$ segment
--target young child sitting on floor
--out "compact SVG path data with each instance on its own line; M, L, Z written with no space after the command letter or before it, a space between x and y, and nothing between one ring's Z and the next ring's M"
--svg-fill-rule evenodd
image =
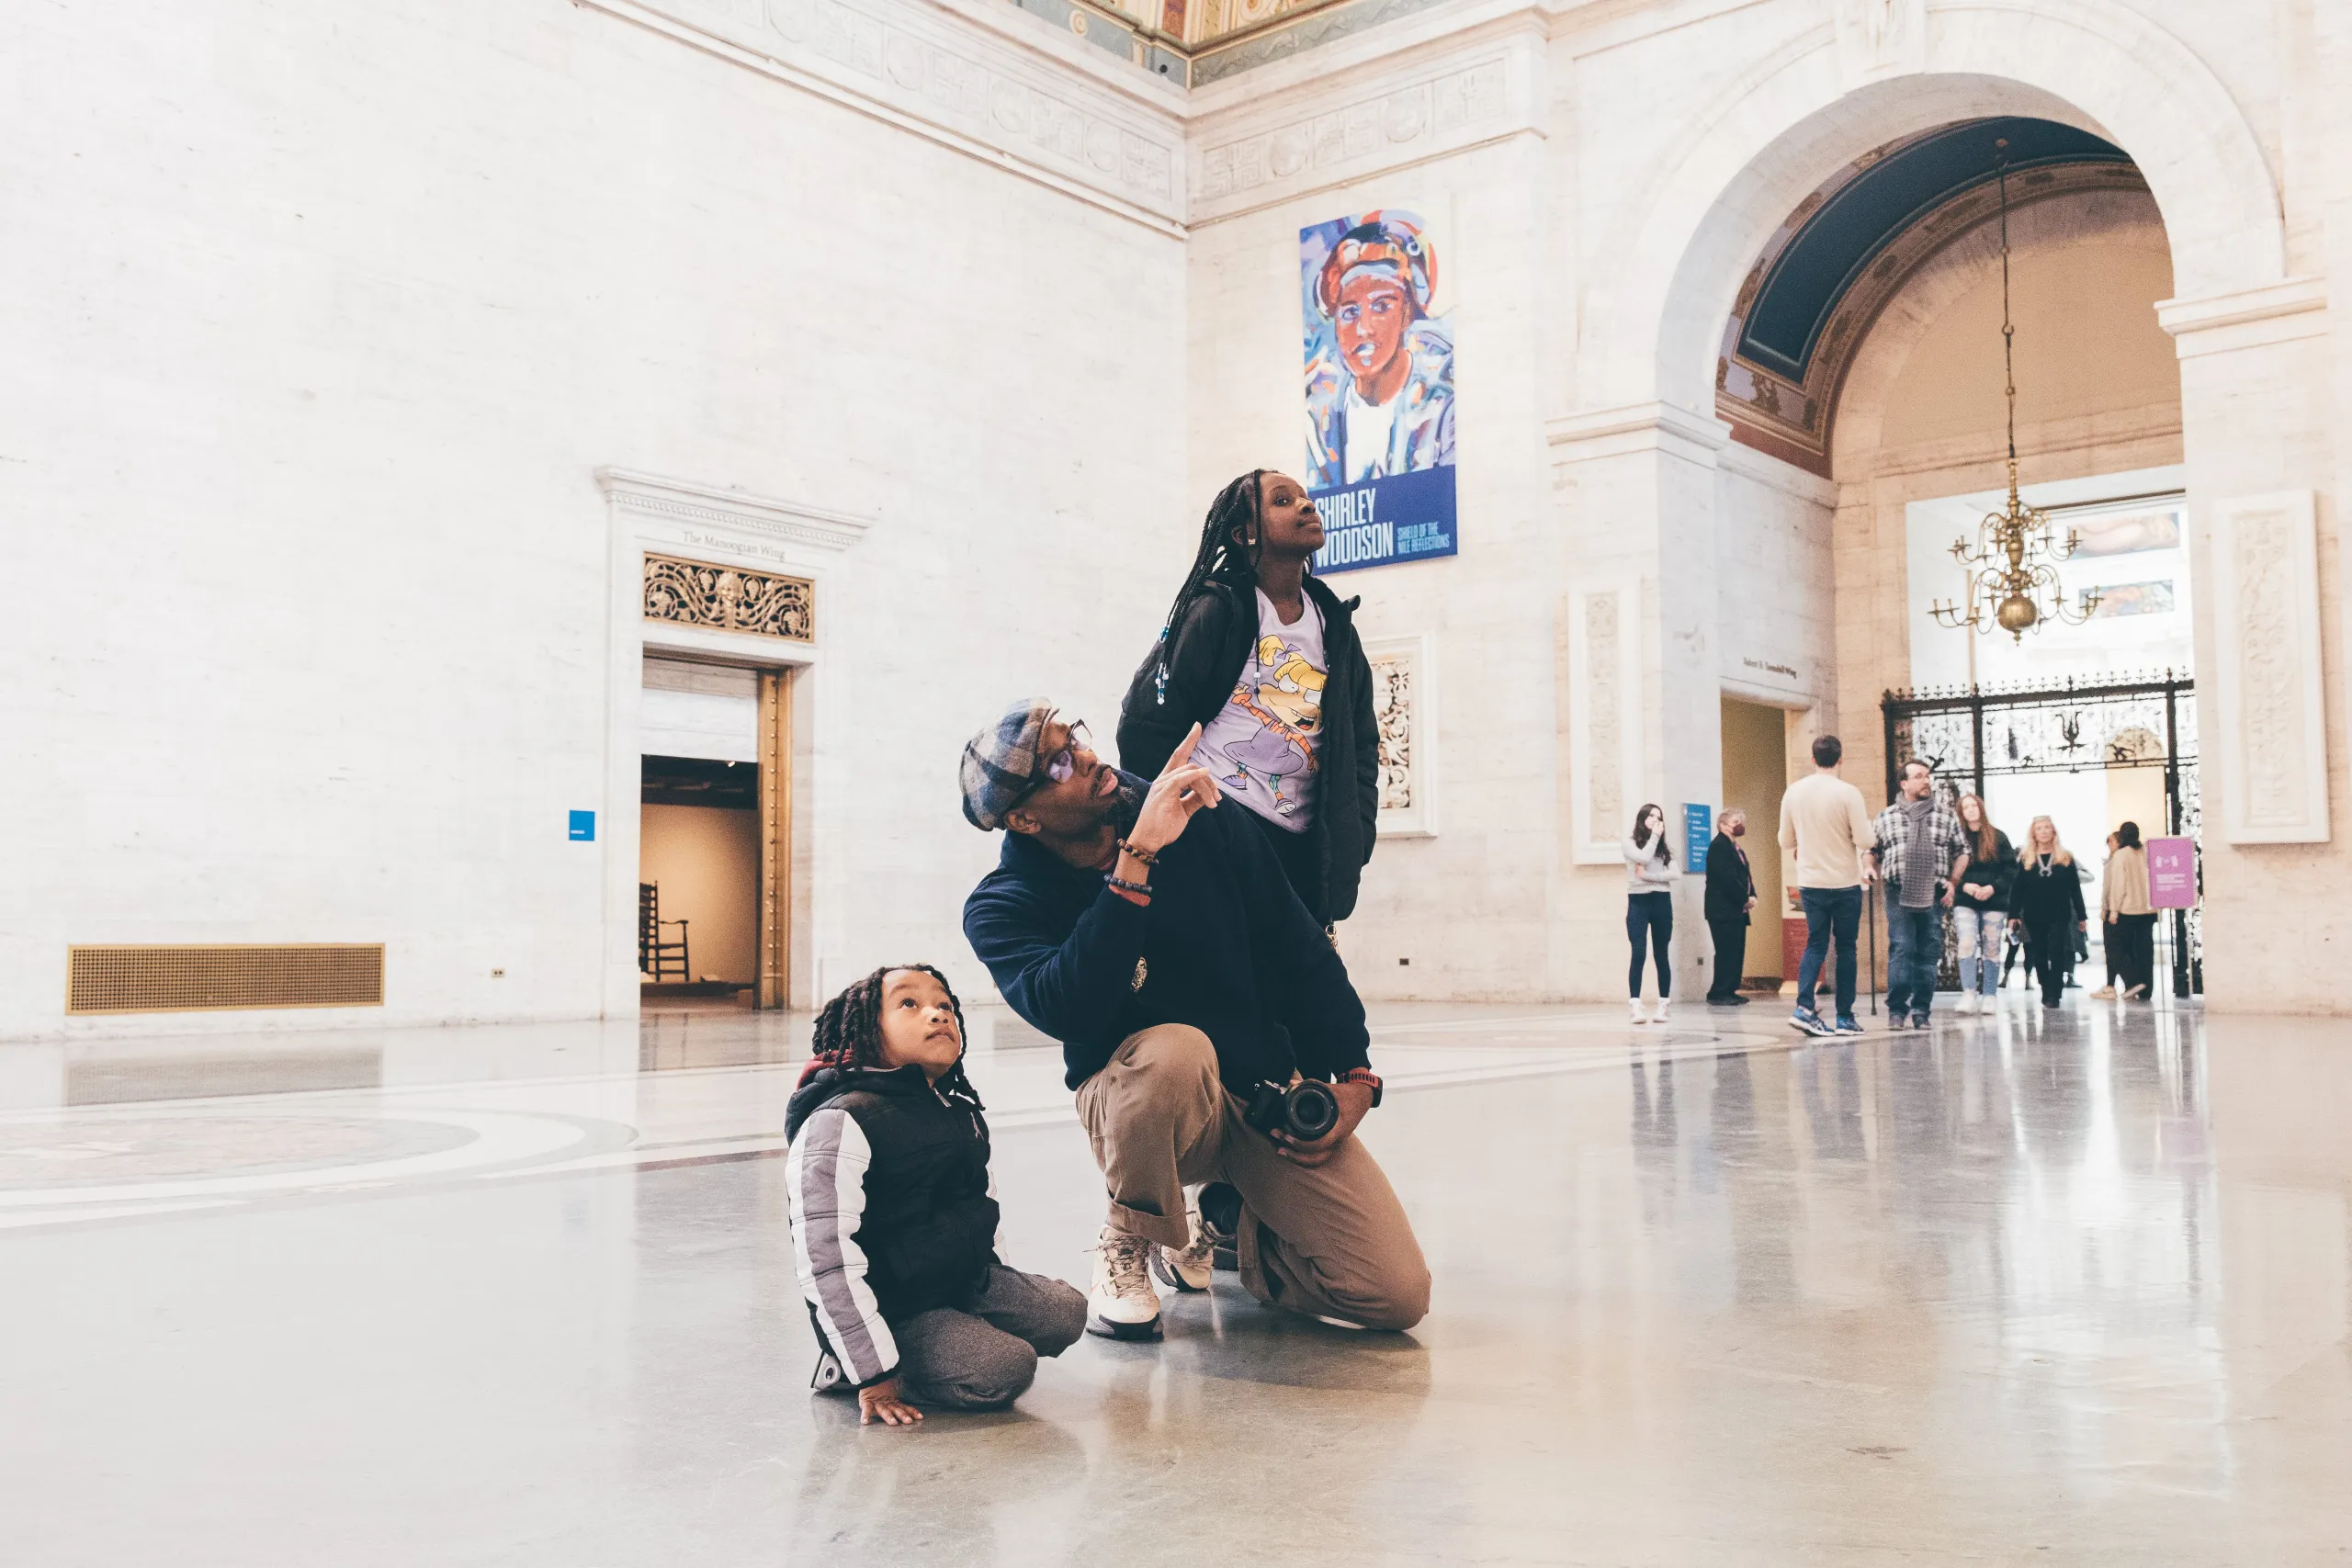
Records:
M1005 1268L995 1252L999 1212L989 1170L989 1141L981 1103L964 1073L961 1009L939 970L912 965L879 969L831 999L815 1020L812 1062L786 1107L786 1174L797 1272L821 1344L815 1386L821 1390L845 1382L857 1389L862 1423L910 1424L922 1418L915 1404L958 1411L1002 1407L1031 1386L1040 1355L1057 1356L1082 1335L1088 1299L1069 1283Z

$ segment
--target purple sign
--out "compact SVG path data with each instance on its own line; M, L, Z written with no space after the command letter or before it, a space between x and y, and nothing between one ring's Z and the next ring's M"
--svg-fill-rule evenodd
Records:
M2151 908L2158 909L2189 908L2197 902L2195 841L2185 837L2150 838L2145 843Z

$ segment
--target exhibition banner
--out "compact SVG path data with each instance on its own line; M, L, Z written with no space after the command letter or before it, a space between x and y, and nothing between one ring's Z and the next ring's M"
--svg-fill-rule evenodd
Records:
M1453 330L1439 294L1437 254L1420 216L1386 209L1338 219L1301 230L1301 282L1308 439L1306 483L1326 524L1326 543L1313 561L1317 575L1456 554Z
M2196 879L2195 840L2185 837L2149 838L2145 845L2150 893L2150 908L2156 909L2189 908L2196 905Z

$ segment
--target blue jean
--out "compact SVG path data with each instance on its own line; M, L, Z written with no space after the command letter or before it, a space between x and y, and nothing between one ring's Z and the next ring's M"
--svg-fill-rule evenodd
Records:
M1797 1005L1809 1011L1815 1008L1818 980L1834 939L1836 950L1836 1017L1842 1020L1852 1016L1857 988L1857 942L1862 902L1861 888L1854 886L1832 889L1801 888L1801 899L1807 921L1807 941L1799 968Z
M1888 958L1889 982L1887 1003L1891 1014L1898 1018L1910 1014L1927 1015L1931 1010L1942 945L1942 909L1939 904L1914 909L1894 902L1888 907L1889 947Z
M1663 891L1629 894L1626 926L1631 950L1629 997L1639 998L1644 969L1645 936L1654 952L1657 976L1657 995L1662 1000L1670 997L1669 947L1673 926L1672 894Z
M2005 911L1956 906L1953 912L1962 993L1979 992L1989 997L1997 991L2000 980L2002 944L2008 917Z

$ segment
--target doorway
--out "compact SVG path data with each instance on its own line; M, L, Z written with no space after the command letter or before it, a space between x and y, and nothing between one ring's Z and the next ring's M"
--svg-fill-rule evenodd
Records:
M1897 759L1917 756L1932 763L1948 804L1965 787L1984 799L1987 815L2018 843L2025 839L2018 826L2046 814L2082 865L2093 941L2100 935L2098 873L2105 856L2094 847L2108 829L2128 820L2139 826L2143 840L2159 836L2188 841L2194 867L2202 829L2193 681L2183 673L2147 679L2122 678L2030 689L1987 690L1978 687L1888 694L1882 703L1889 797L1896 792ZM2202 885L2200 868L2188 907L2171 907L2158 928L2158 969L2171 973L2173 996L2185 999L2203 991ZM1950 930L1940 989L1957 987L1957 968Z
M667 1007L781 1009L789 994L791 795L791 671L649 657L644 661L639 873L639 964L641 1000Z
M1786 716L1781 708L1725 697L1721 699L1722 797L1726 807L1745 812L1747 829L1740 842L1747 853L1757 891L1742 966L1741 988L1778 991L1783 977L1783 878L1777 829L1787 781Z

